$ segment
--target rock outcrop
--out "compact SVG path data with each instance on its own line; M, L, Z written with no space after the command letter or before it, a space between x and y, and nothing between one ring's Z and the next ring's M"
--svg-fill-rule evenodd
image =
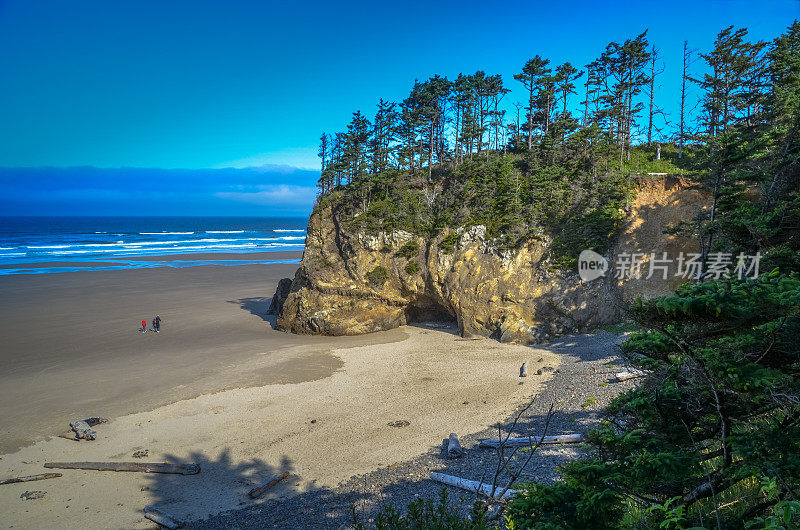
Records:
M652 279L632 290L609 275L585 284L576 272L554 272L549 261L550 240L546 237L531 239L517 249L501 249L489 239L481 225L444 232L430 241L403 231L373 234L346 231L330 206L317 209L309 220L304 256L276 322L279 328L298 333L349 335L390 329L413 321L455 319L462 336L492 336L504 342L536 343L569 332L580 332L621 319L628 301L635 296L664 294L675 286L673 280ZM702 193L691 189L679 179L642 182L614 251L657 251L664 248L690 250L693 242L663 234L663 229L697 211L704 202ZM456 240L452 247L441 242Z
M292 278L282 278L279 282L274 295L271 300L267 313L269 315L278 315L282 312L285 301L291 290L292 282Z

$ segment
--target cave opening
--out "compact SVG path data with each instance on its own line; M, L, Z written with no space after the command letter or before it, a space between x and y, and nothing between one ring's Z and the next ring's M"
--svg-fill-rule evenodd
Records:
M408 323L429 323L433 322L447 324L457 324L457 317L445 307L433 300L427 299L413 303L406 309L406 315Z

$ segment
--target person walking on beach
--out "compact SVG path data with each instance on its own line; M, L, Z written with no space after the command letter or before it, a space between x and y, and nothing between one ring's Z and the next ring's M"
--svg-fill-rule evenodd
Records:
M141 324L142 324L140 332L141 331L142 333L146 333L147 329L147 324L146 320L143 320Z
M160 331L160 324L161 320L159 315L156 315L156 316L153 322L153 326L155 331L158 332Z

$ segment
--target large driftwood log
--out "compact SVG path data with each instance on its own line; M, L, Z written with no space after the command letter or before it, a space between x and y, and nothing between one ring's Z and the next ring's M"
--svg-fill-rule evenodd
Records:
M578 433L573 434L559 435L539 437L535 436L518 438L512 438L502 441L504 447L521 447L535 446L538 444L576 443L582 441L582 435ZM494 439L480 441L480 447L496 448L500 446L501 440Z
M492 494L492 485L436 472L432 472L429 477L435 481L463 489L473 492L480 493L488 497L492 497L499 500L504 500L512 498L517 492L513 490L508 490L504 492L502 487L495 487L494 496Z
M450 433L447 446L447 454L448 458L457 458L463 456L464 451L460 444L456 433Z
M289 476L289 472L284 472L283 474L277 475L273 477L267 482L261 486L251 489L248 494L251 498L255 499L259 497L264 494L267 490L282 480Z
M163 527L170 529L170 530L183 528L187 525L185 522L177 519L163 512L154 506L148 504L144 509L145 517Z
M12 484L42 480L61 477L63 475L60 473L46 473L44 474L40 474L15 478L8 479L0 481L0 485Z
M200 473L200 466L196 464L145 463L139 462L53 462L44 464L44 468L71 469L91 470L104 471L118 471L133 472L156 473L179 474L189 475Z

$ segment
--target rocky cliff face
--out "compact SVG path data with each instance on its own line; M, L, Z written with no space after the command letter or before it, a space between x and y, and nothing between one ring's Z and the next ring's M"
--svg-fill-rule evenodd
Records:
M393 328L413 321L455 319L463 336L491 336L505 342L536 343L561 334L583 331L621 319L627 301L637 296L656 296L673 290L676 282L657 278L630 285L613 279L612 275L583 284L576 273L553 272L548 259L550 239L531 239L519 249L502 250L486 237L483 226L456 229L456 245L443 247L441 242L451 234L447 230L430 241L403 231L374 234L348 232L330 207L316 210L309 220L305 253L277 320L278 327L291 332L336 335L360 334ZM690 190L685 182L675 179L643 182L613 253L627 251L691 250L692 242L661 233L664 227L695 214L705 201L701 192Z

